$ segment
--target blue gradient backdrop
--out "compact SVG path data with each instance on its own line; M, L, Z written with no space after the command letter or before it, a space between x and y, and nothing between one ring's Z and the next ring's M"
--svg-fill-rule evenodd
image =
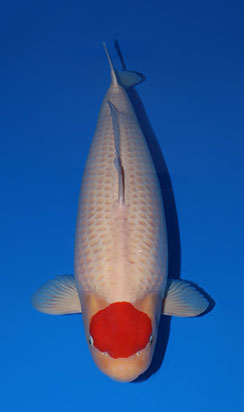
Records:
M0 100L1 210L1 381L0 410L4 412L103 411L181 411L186 412L241 411L243 407L243 278L244 163L243 114L244 103L243 2L234 1L168 1L124 1L120 3L103 1L13 1L2 3L0 17L1 62L0 66L1 88ZM108 66L101 42L106 40L115 64L120 65L112 44L118 38L127 67L146 74L146 80L137 89L164 156L172 183L179 225L180 243L171 241L171 253L175 253L179 270L181 248L181 276L202 285L216 299L216 308L205 317L194 319L172 319L164 360L158 371L143 383L119 384L102 375L93 364L85 339L80 316L53 317L38 313L30 306L30 296L40 284L57 274L73 273L74 232L80 181L101 102L110 80Z

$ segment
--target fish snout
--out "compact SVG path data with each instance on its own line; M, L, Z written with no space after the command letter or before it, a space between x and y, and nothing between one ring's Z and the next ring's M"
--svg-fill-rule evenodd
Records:
M112 358L109 354L101 352L95 348L93 349L92 354L94 360L98 367L101 371L112 379L119 382L129 382L133 381L144 372L147 370L151 362L152 357L153 349L149 343L146 348L141 351L136 353L129 357L125 358Z

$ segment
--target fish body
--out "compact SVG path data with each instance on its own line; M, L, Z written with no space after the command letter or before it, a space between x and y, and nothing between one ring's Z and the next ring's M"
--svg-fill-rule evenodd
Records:
M91 146L82 181L78 211L75 245L75 276L82 307L87 309L87 297L93 296L95 302L103 300L102 304L89 309L87 313L83 310L83 316L88 318L87 323L87 332L89 336L88 326L92 317L97 311L117 302L127 302L139 310L146 302L150 296L155 303L153 312L147 311L155 336L157 320L161 311L161 306L155 304L161 301L165 291L167 276L167 232L162 199L158 179L149 150L131 103L123 86L114 80L112 75L111 84L104 98L101 108L94 137ZM119 160L121 164L123 181L119 188L119 172L115 162ZM116 365L119 361L112 360L111 363ZM129 376L124 376L119 377L122 381ZM139 357L134 353L137 363ZM157 305L157 316L154 312ZM135 327L134 334L138 333ZM105 352L108 358L109 353Z
M46 313L58 314L82 312L86 336L93 358L97 365L105 374L118 381L128 382L135 379L148 368L151 362L157 337L157 330L161 313L179 316L195 316L207 309L209 302L204 294L199 292L190 282L175 280L167 281L168 271L168 257L167 232L163 202L157 175L146 141L127 93L125 84L134 85L138 80L138 76L133 72L123 73L120 77L115 70L105 45L111 71L111 83L102 103L95 132L86 164L81 186L78 210L75 241L75 276L60 276L48 282L34 294L32 302L37 309Z
M148 148L131 103L126 92L122 86L111 83L102 104L95 133L84 172L81 188L76 231L75 248L75 276L78 287L81 292L97 294L109 303L120 301L127 301L133 303L151 293L158 293L163 296L166 284L167 272L167 232L162 199L157 176ZM109 102L113 104L119 124L119 145L121 162L124 176L124 202L118 202L119 191L118 174L115 164L116 154L114 132L111 111Z

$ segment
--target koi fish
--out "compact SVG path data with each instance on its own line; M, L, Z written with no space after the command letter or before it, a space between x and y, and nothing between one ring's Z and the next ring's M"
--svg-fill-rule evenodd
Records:
M161 314L187 317L196 316L206 311L209 305L208 299L190 282L178 279L168 279L168 257L167 232L163 202L156 171L144 136L127 93L125 89L143 81L139 73L126 71L119 73L115 70L110 56L104 42L105 49L111 72L111 84L103 100L82 181L79 201L75 240L75 268L74 275L61 275L47 282L33 295L32 304L39 311L50 314L61 314L82 313L85 332L92 356L99 369L113 379L122 382L133 381L147 369L151 362L157 337L157 330Z

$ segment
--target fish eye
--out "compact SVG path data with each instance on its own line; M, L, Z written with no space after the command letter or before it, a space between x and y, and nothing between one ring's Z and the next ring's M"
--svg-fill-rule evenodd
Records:
M149 344L151 345L152 344L154 340L154 336L152 334L149 339Z
M91 346L93 346L93 339L91 335L89 335L88 341Z

